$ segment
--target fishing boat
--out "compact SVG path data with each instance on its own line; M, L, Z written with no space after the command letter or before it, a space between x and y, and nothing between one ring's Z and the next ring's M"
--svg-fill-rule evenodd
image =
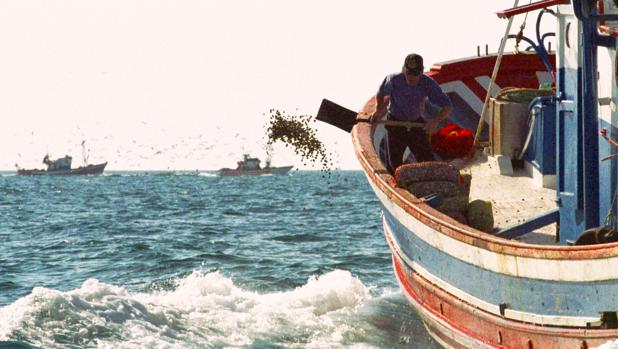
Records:
M52 160L49 154L45 155L42 161L47 167L46 169L22 169L16 164L18 175L39 176L48 176L81 175L98 175L104 172L107 162L96 164L88 164L88 158L89 158L84 139L81 143L83 161L84 165L76 168L72 168L72 157L67 155L59 159Z
M251 175L249 176L260 175L286 175L294 166L271 167L268 159L264 168L260 166L260 159L252 157L248 154L243 154L243 159L237 162L237 166L235 169L223 168L215 172L220 176L244 176Z
M430 335L445 348L592 348L618 338L618 247L617 214L618 174L617 109L618 99L616 38L618 34L618 7L615 1L543 0L497 12L499 16L509 20L499 53L453 60L433 65L427 74L437 81L453 102L451 121L475 131L475 154L457 162L457 168L471 175L470 199L483 199L492 203L494 224L491 230L480 230L439 210L439 204L431 194L421 197L398 185L397 178L386 168L385 132L384 123L369 120L377 105L374 95L358 113L324 99L316 118L350 132L357 159L382 206L383 231L391 251L395 275L404 295L423 321ZM517 38L509 32L514 16L538 10L536 40L523 37L531 51L504 54L506 39ZM535 98L521 109L502 105L493 97L504 87L534 89L547 84L555 86L555 94ZM543 15L550 13L556 22L556 33L541 33L539 24ZM516 129L523 129L517 143L501 150L496 143L502 143ZM547 50L544 40L555 35L556 51ZM455 167L456 161L445 162Z
M44 156L43 163L47 165L47 169L25 169L17 168L17 175L27 175L31 176L40 175L52 176L65 175L98 175L104 172L107 162L96 164L89 164L75 168L71 168L72 159L73 158L67 155L61 158L54 160L50 159L49 154Z

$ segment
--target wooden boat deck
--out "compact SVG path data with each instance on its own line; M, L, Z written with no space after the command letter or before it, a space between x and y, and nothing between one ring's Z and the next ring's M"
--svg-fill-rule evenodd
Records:
M494 159L481 154L473 163L469 163L462 169L461 173L470 173L472 177L470 193L470 201L478 199L491 201L493 208L495 232L496 231L521 222L528 218L533 217L557 208L555 190L544 188L530 177L524 169L513 168L513 176L500 175L498 166ZM533 244L556 245L556 231L557 227L555 223L536 230L514 239L520 241Z

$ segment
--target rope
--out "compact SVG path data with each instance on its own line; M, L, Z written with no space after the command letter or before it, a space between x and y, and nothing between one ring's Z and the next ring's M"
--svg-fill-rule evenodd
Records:
M611 139L607 134L607 130L608 129L604 128L603 129L599 131L599 135L603 138L610 144L615 147L618 147L618 142L615 142L617 141Z
M618 222L618 218L613 214L613 210L618 196L618 186L617 186L614 193L613 198L604 222L604 226L614 228ZM611 139L607 134L607 130L605 128L599 131L599 135L607 141L611 145L615 147L618 146L618 142ZM601 160L604 161L612 158L618 155L618 153L607 156Z
M520 27L520 29L517 35L516 34L515 51L517 53L519 53L519 45L523 37L523 32L526 26L526 23L529 12L526 12L525 15L524 19ZM532 0L530 0L529 4L531 4Z
M497 75L501 62L506 44L510 31L514 17L513 15L509 20L505 32L504 36L501 41L498 55L487 90L486 98L485 99L476 132L470 156L472 158L476 155L475 152L478 145L484 122L485 116L491 95L491 90L495 82ZM515 0L513 7L517 7L520 0Z
M616 216L613 213L613 209L616 202L616 200L618 196L618 185L614 193L613 199L604 222L604 226L606 227L610 227L612 228L616 226L617 220Z

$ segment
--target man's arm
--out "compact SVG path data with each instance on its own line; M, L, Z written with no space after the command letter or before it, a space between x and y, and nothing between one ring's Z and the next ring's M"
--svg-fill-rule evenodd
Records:
M430 136L436 133L438 130L439 123L446 119L450 114L452 110L452 104L449 97L445 94L435 80L431 79L429 81L429 91L428 95L430 102L441 107L437 117L427 123L425 129Z
M387 103L384 95L377 93L376 96L376 109L373 115L371 116L370 120L373 122L380 120L384 117L387 111Z
M434 134L438 131L438 125L450 115L452 108L451 106L446 106L441 108L439 112L437 117L431 120L426 124L425 129L430 136Z

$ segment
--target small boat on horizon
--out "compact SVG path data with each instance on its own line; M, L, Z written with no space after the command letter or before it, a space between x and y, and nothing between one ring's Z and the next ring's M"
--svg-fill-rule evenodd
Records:
M260 166L261 161L257 158L250 157L250 154L243 154L243 160L237 162L237 166L235 169L225 168L216 171L216 174L220 176L235 176L258 175L286 175L294 166L270 167L270 160L267 160L265 168Z
M45 175L49 176L64 175L98 175L103 172L107 164L107 162L96 164L88 164L88 152L86 148L86 141L82 139L81 146L84 166L82 166L75 168L71 168L72 162L72 157L68 155L58 159L54 160L51 159L49 154L46 154L42 161L42 162L47 165L47 170L39 169L21 169L16 163L17 171L17 175L27 175L31 176L36 175Z
M54 160L50 158L49 154L46 154L42 162L47 165L47 169L20 169L17 165L17 175L27 175L31 176L38 175L45 175L49 176L62 175L98 175L103 172L107 164L107 162L96 164L89 164L75 168L71 168L72 161L72 157L67 155L61 158Z

